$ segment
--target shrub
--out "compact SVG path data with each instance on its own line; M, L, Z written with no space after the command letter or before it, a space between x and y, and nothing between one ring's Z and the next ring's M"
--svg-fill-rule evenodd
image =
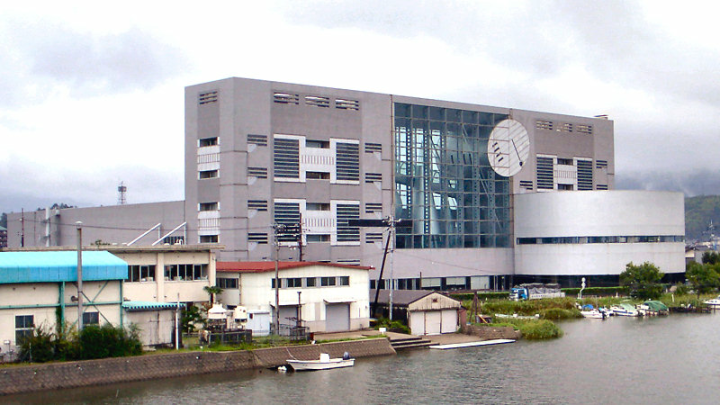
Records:
M126 331L123 327L115 327L110 324L105 324L101 327L94 325L90 325L84 328L79 335L80 348L80 359L94 359L112 357L120 357L141 354L142 350L142 345L139 340L137 330Z
M410 334L410 330L408 326L397 320L390 321L388 318L380 318L377 323L375 328L377 329L381 327L385 327L388 331L392 332Z
M540 314L543 319L553 320L557 320L577 318L582 317L580 311L574 308L570 309L551 308L546 310L541 311Z

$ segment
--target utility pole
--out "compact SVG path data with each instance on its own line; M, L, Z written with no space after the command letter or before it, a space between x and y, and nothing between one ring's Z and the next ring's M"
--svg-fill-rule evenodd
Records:
M77 269L78 309L78 319L77 323L78 327L78 333L82 332L83 326L83 302L82 279L82 224L81 220L76 222L77 230Z
M278 236L280 232L285 230L285 225L281 224L273 224L274 231L275 269L275 309L274 320L275 334L278 335L280 334L280 326L279 317L280 315L279 298L279 240Z
M299 219L298 228L298 233L297 237L299 256L299 261L302 262L303 260L303 221L302 214L301 212Z
M393 291L395 286L394 283L394 253L396 245L395 234L396 221L391 214L388 218L388 223L390 226L390 235L392 246L391 250L390 275L389 307L389 320L392 321L393 319Z
M24 247L25 231L24 211L24 209L21 209L21 220L20 218L21 226L21 247Z

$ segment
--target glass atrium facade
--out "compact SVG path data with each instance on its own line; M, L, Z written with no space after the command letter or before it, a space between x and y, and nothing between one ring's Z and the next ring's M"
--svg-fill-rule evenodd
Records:
M395 217L414 221L411 228L397 227L397 248L474 248L509 247L511 238L510 179L496 174L490 165L487 156L487 145L489 136L496 123L508 118L508 114L500 114L461 110L410 104L394 103L395 167Z

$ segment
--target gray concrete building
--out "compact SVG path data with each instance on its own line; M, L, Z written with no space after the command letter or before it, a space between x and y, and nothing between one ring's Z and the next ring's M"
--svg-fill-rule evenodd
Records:
M185 201L143 206L130 214L127 206L60 211L61 223L70 224L65 218L100 224L92 237L113 243L127 243L155 225L155 231L135 243L220 243L226 248L217 254L220 261L269 261L275 257L273 224L284 225L287 231L279 235L279 259L321 261L381 267L388 229L356 226L348 222L353 219L379 219L393 217L411 225L397 228L395 253L387 259L385 278L396 278L396 288L479 289L510 285L516 272L516 262L522 262L524 274L577 284L578 270L567 275L561 271L540 274L516 252L515 197L527 194L537 195L549 192L577 192L585 210L591 211L598 198L614 188L614 123L606 117L582 117L376 93L239 78L230 78L185 88ZM58 225L59 235L35 235L34 243L65 242L66 227ZM9 215L10 244L18 247L18 213ZM133 227L117 224L127 231L120 233L102 227L111 217L117 222L132 217ZM668 230L653 230L676 244L678 220L674 217ZM618 275L617 269L591 268L585 274ZM662 254L675 254L675 244L661 245ZM574 234L557 237L584 236L583 230L573 229ZM524 240L533 240L534 235L523 228ZM653 261L653 254L633 258ZM663 270L683 273L684 268ZM664 203L677 205L674 197ZM369 277L377 279L377 269Z

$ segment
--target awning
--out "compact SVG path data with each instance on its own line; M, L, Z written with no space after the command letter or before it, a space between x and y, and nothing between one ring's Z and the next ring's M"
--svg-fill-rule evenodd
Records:
M327 304L337 304L352 303L356 301L344 298L339 298L335 299L323 299L323 301Z
M0 284L18 283L67 282L77 281L77 251L45 251L43 252L0 252ZM82 276L84 281L125 280L128 276L128 266L126 262L106 251L82 251Z
M130 312L145 311L172 310L176 309L178 307L178 303L163 303L157 302L135 301L126 301L122 303L122 308ZM180 303L180 307L184 308L186 304Z

